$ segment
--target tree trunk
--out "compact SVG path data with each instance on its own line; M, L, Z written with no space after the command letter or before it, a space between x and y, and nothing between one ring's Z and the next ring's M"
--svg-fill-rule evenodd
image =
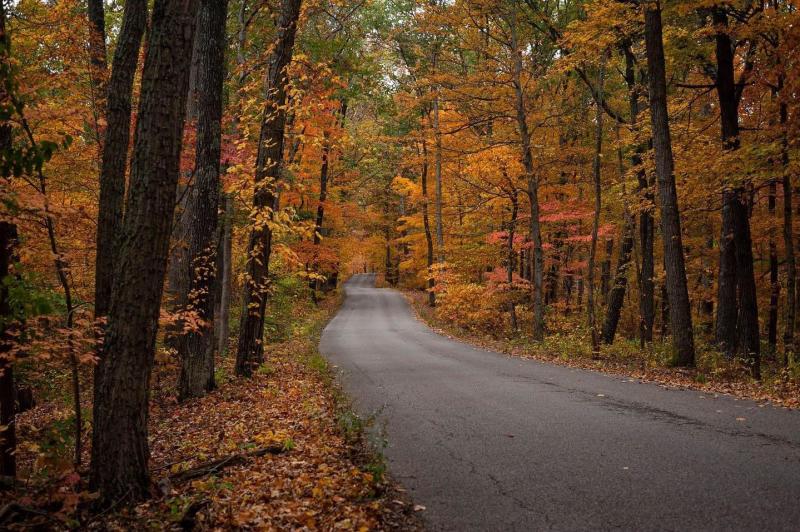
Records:
M96 139L98 146L102 146L102 130L100 126L100 119L105 116L105 99L107 95L106 73L107 67L107 60L105 18L103 0L87 0L87 15L89 26L90 77L93 107L93 116Z
M230 296L232 280L232 235L233 201L231 195L222 192L223 215L219 241L219 248L217 252L217 301L215 311L215 336L217 343L217 353L221 356L227 353L229 335L230 309Z
M436 191L435 210L436 239L437 257L437 261L440 265L445 262L444 242L443 233L443 213L442 180L442 138L440 129L439 114L439 91L436 87L433 103L433 125L435 140L435 187Z
M190 331L178 337L177 350L181 360L181 370L178 386L179 401L200 396L214 388L214 348L213 335L218 237L218 213L220 184L221 123L223 108L223 83L225 74L226 26L228 0L200 0L195 40L197 102L198 119L196 139L194 187L187 206L188 218L188 259L185 264L190 282L189 290L181 295L181 305L195 312L202 323L198 331Z
M793 236L792 197L791 175L788 168L789 164L788 139L786 131L786 125L788 121L788 107L786 103L780 103L780 123L782 128L781 147L781 161L783 201L783 234L787 281L786 286L786 309L784 339L784 364L787 365L794 356L794 333L796 309L796 267Z
M777 339L778 305L779 303L780 285L778 281L778 261L776 237L776 232L773 223L776 212L777 181L774 179L769 182L768 206L768 210L770 217L769 242L769 260L770 282L770 299L767 331L769 352L773 357L776 353Z
M0 332L0 476L16 477L16 462L15 458L16 444L15 421L16 417L15 386L13 371L12 346L12 339L9 334L9 323L12 319L8 285L4 282L10 274L10 269L13 262L14 251L17 241L17 232L16 227L13 223L2 221L0 225L0 282L0 316L2 320L2 328ZM6 150L10 148L10 126L0 126L0 150ZM3 7L0 5L0 40L5 36Z
M15 389L12 353L12 339L9 334L9 326L13 319L9 296L9 287L6 281L11 272L17 240L17 226L11 221L2 220L0 224L0 475L12 477L16 477L16 437L15 422L16 418ZM0 71L5 76L10 76L10 37L6 32L5 24L6 16L4 3L0 1ZM11 155L12 145L12 131L10 123L3 120L0 124L0 155L4 161ZM4 111L12 106L12 96L8 91L12 89L7 77L0 85L0 106Z
M543 297L544 263L540 218L540 208L538 194L539 183L534 168L530 137L526 114L522 76L523 68L521 51L517 40L516 29L514 25L511 32L513 61L513 84L515 92L515 105L517 128L520 141L521 157L524 169L531 212L530 221L530 234L532 245L532 258L533 284L532 288L533 312L532 338L537 341L543 339L545 330L544 319L544 301Z
M605 251L603 260L601 264L601 290L602 304L606 306L608 299L608 294L610 289L611 273L611 267L614 242L613 238L607 238L605 241Z
M423 159L421 173L421 185L423 198L422 203L422 210L424 231L426 240L426 251L428 284L428 303L430 307L435 307L435 294L434 290L435 282L433 275L434 249L429 216L429 199L427 183L428 171L428 156L427 145L423 137L422 144L422 153Z
M691 313L685 269L677 194L675 180L667 104L666 78L660 0L645 6L645 26L651 118L655 156L655 165L659 191L666 276L666 289L670 305L670 321L672 325L672 341L675 352L675 362L680 365L693 366L695 357Z
M509 306L510 322L512 332L518 331L518 325L515 306L513 299L513 281L515 254L514 249L514 239L519 207L517 194L516 191L511 195L512 207L511 217L508 225L507 262L507 280L510 298L508 306Z
M140 46L147 22L147 0L126 0L121 27L114 55L108 87L106 114L107 126L105 132L100 177L100 194L98 211L95 300L95 317L100 318L106 316L110 307L111 291L117 253L117 243L122 223L125 194L125 177L130 139L132 94L134 79L138 63ZM97 375L101 367L98 363Z
M605 318L602 330L602 342L609 345L613 343L616 332L625 295L628 279L628 272L631 262L631 255L633 250L635 225L632 214L625 208L623 236L616 269L615 278L609 292Z
M722 236L720 240L720 266L717 313L717 341L726 354L742 353L756 378L760 376L760 345L756 291L748 206L748 193L742 185L725 187L723 191ZM723 7L715 6L712 10L712 19L717 29L715 36L717 67L716 87L719 101L722 143L725 151L735 151L740 147L739 128L739 107L742 91L737 85L735 79L734 52L731 38L728 32L728 17Z
M104 349L104 370L95 394L91 475L93 488L99 491L105 505L111 505L122 499L145 499L150 493L148 465L149 449L147 434L150 376L155 356L155 345L178 179L192 45L197 3L192 0L155 0L141 85L141 92L131 168L130 184L112 291Z
M250 376L254 368L263 361L263 331L269 285L269 263L272 247L272 232L265 220L277 207L277 186L281 176L286 120L286 68L291 61L302 0L282 0L275 44L269 57L265 91L266 99L262 120L255 174L254 210L251 216L253 223L248 245L248 261L236 362L236 371L238 375Z
M594 205L593 221L589 254L588 262L587 295L587 306L588 326L590 331L593 356L598 356L600 351L598 333L596 325L595 304L595 267L599 226L602 205L601 168L603 133L603 121L604 113L602 108L604 77L604 64L599 67L596 92L593 96L596 104L595 123L595 148L592 173L593 179Z

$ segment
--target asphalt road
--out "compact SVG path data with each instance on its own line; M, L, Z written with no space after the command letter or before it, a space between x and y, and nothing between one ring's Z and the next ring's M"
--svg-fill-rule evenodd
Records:
M402 295L392 289L375 289L373 275L357 275L346 284L347 301L322 335L321 350L341 372L341 380L362 415L378 414L379 424L386 428L388 469L409 491L416 504L425 506L424 518L433 530L800 530L800 413L695 391L672 390L619 377L511 357L471 347L434 333L416 319Z

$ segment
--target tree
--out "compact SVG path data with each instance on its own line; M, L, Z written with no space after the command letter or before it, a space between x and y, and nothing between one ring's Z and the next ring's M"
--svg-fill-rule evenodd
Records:
M149 493L147 422L148 418L150 373L154 362L156 334L167 259L179 169L189 76L189 70L197 6L194 0L155 0L141 85L141 93L131 166L130 184L115 269L104 347L103 371L95 395L91 473L92 484L100 493L104 503L111 504L121 499L144 499Z
M301 4L301 0L282 0L279 15L275 43L268 60L268 71L265 83L266 100L260 132L255 175L255 188L253 202L254 211L251 216L253 225L248 244L248 261L236 362L236 374L250 376L255 366L263 362L263 339L264 321L269 285L269 262L272 249L272 230L269 225L272 214L277 208L277 186L281 175L286 119L286 97L287 80L285 71L292 57Z
M104 136L100 176L100 195L98 212L95 293L95 317L101 318L106 316L110 306L111 290L115 268L114 258L118 250L117 243L122 222L125 193L125 179L130 139L132 98L133 84L138 62L140 45L147 22L147 0L125 0L123 19L113 60L108 86L106 112L107 125Z
M178 395L181 400L202 395L214 387L214 356L215 346L213 340L214 308L214 292L217 278L218 216L220 181L221 126L223 108L223 84L225 72L225 34L228 0L200 0L195 38L196 42L197 127L195 157L194 183L187 202L188 226L188 257L184 264L190 284L188 291L182 294L180 304L196 313L200 323L197 328L180 335L177 340L177 350L181 359L181 371L178 387Z
M672 328L672 341L675 351L675 360L678 365L693 366L695 357L691 312L687 286L677 193L667 104L667 90L660 0L653 0L643 5L645 20L645 36L647 55L649 96L656 172L661 212L661 224L664 249L664 264L666 272L666 290L669 300L669 315Z

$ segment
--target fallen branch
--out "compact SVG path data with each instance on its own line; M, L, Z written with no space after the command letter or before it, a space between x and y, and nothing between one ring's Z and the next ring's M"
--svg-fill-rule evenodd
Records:
M16 502L10 502L0 509L0 524L7 524L18 521L25 514L44 517L49 520L54 521L58 520L48 512L20 504Z
M286 447L281 444L260 448L244 453L239 453L205 463L190 469L174 474L169 477L170 481L178 483L190 480L215 473L225 468L246 463L251 459L269 454L276 455L287 451Z

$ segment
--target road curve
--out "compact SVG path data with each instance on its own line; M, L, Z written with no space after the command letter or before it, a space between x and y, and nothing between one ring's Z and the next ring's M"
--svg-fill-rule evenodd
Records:
M372 275L356 275L345 286L348 298L323 333L320 349L339 370L341 381L362 415L377 413L386 430L389 471L409 490L416 504L424 505L427 524L435 530L800 530L800 412L692 391L673 390L599 373L515 358L479 349L438 335L417 320L400 292L375 288Z

